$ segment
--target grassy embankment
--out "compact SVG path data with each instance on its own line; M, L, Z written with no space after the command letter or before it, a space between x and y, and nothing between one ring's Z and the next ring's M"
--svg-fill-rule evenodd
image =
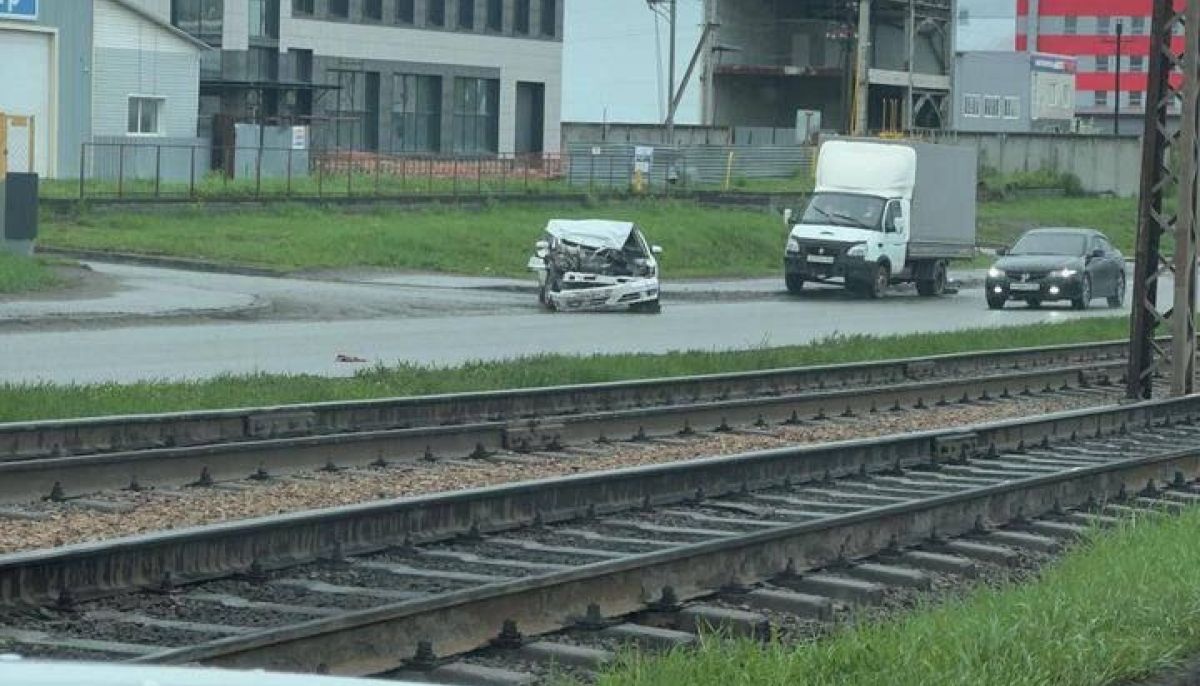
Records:
M45 260L36 258L32 259L11 254L0 249L0 295L22 293L46 290L53 288L61 284L61 280L54 272L50 263Z
M960 599L881 622L849 627L825 639L798 646L767 645L706 640L697 651L681 650L662 657L629 654L599 679L600 686L712 685L749 684L764 686L845 684L1021 686L1098 686L1124 683L1156 673L1200 652L1200 586L1196 583L1200 554L1200 510L1194 509L1180 517L1140 521L1094 535L1087 543L1044 571L1038 580L1029 584L980 589Z
M0 421L172 411L385 397L609 381L853 362L957 352L1120 339L1128 332L1124 318L1094 318L1064 323L878 338L865 336L840 337L808 345L723 352L679 352L661 355L615 355L580 357L550 355L448 367L405 365L365 369L351 378L329 378L307 375L268 375L228 376L196 382L147 382L131 384L58 385L48 384L0 384Z
M603 204L594 207L503 205L484 210L442 209L409 211L381 209L357 213L289 206L220 215L194 208L162 213L86 214L74 219L48 218L44 223L42 244L58 247L114 251L203 259L223 264L263 267L284 271L364 267L477 275L525 277L528 253L547 219L600 217L635 221L642 226L652 241L664 247L664 273L671 278L777 276L786 232L778 216L756 211L706 208L683 202L644 201ZM1131 200L1092 198L1046 198L982 203L979 212L980 241L1009 244L1021 231L1036 225L1083 225L1107 231L1119 248L1131 254L1134 234L1133 205Z

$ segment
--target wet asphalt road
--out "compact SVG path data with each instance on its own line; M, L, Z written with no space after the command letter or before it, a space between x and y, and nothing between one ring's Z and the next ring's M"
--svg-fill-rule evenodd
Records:
M806 343L836 334L887 334L944 331L1112 315L1099 298L1087 312L1074 312L1064 305L1034 310L1015 305L998 312L986 309L981 289L970 289L939 299L923 299L905 291L876 302L856 299L839 289L819 289L799 298L789 297L769 280L710 287L714 297L706 302L703 287L691 285L697 292L679 294L677 301L666 297L661 315L637 315L625 313L553 314L537 311L531 295L518 289L521 282L463 283L438 277L351 277L348 283L182 273L154 275L125 266L125 289L109 297L141 291L136 301L145 304L150 290L186 305L189 288L208 311L226 300L231 315L240 311L245 321L198 318L70 329L0 331L0 381L86 382L202 378L224 373L277 372L346 376L366 365L336 361L339 353L382 363L408 362L444 364L546 353L576 354L713 350ZM81 298L71 304L43 303L43 310L69 309L85 313L116 309L102 298ZM740 289L749 293L731 301L719 295ZM27 306L10 303L13 316Z

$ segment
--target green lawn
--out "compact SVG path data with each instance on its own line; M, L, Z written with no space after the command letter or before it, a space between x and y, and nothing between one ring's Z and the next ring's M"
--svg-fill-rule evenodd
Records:
M981 203L978 212L978 240L982 243L999 243L1010 245L1023 231L1040 226L1067 226L1090 227L1104 232L1122 252L1132 256L1136 234L1136 200L1131 198L1091 198L1059 197L1055 198L1035 198Z
M780 269L785 233L780 217L759 211L710 209L683 202L643 201L585 207L577 205L553 207L522 205L502 205L479 211L459 209L411 210L379 210L355 213L291 206L235 213L207 213L202 207L165 214L152 213L90 214L77 219L47 218L43 223L43 242L48 246L121 251L175 256L273 268L283 271L323 268L369 267L482 275L525 276L527 259L547 220L554 218L603 218L634 221L643 227L651 241L664 247L664 272L673 278L774 274Z
M599 678L599 686L655 686L686 683L690 686L872 684L895 686L971 685L976 686L1100 686L1123 683L1158 672L1200 652L1200 584L1196 583L1200 560L1200 510L1193 510L1180 517L1136 522L1094 535L1085 545L1045 571L1035 583L979 590L962 599L891 620L849 627L829 638L801 646L761 645L748 642L726 643L710 638L697 650L679 650L663 657L629 654Z
M808 345L725 352L679 352L661 355L618 355L583 357L548 355L506 361L474 363L450 367L405 365L366 369L351 378L329 378L307 375L268 375L228 376L205 381L57 386L49 384L0 384L0 421L174 411L388 397L610 381L853 362L958 352L1120 339L1127 335L1128 326L1125 318L1094 318L1065 323L879 338L863 336L840 337Z
M0 294L10 294L46 290L61 285L61 280L54 272L50 263L40 258L28 258L15 255L0 249Z

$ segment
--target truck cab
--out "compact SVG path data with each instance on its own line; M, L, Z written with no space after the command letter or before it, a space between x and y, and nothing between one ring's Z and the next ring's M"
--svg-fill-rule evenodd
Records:
M790 231L784 254L785 282L789 292L800 293L807 282L838 284L869 297L882 297L891 283L915 282L921 295L940 296L946 288L948 259L973 256L975 235L974 216L974 152L950 146L834 140L826 143L820 149L815 190L802 212L786 214ZM931 216L921 217L914 204L923 203ZM951 182L944 179L956 172L970 178ZM943 178L940 190L931 181ZM937 192L944 202L934 200Z

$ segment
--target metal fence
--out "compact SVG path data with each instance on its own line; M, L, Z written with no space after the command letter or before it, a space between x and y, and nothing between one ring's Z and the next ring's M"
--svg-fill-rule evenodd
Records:
M371 152L280 147L169 143L158 144L124 141L97 141L81 146L79 177L72 181L57 180L45 184L44 197L89 199L183 199L288 198L442 196L481 196L536 193L625 192L636 186L635 153L638 146L623 144L571 145L566 155L549 154L474 156L391 155ZM655 148L649 171L641 176L649 192L719 189L746 179L774 178L791 179L811 168L814 156L812 148L792 146L747 148L732 146L698 146L685 148Z

